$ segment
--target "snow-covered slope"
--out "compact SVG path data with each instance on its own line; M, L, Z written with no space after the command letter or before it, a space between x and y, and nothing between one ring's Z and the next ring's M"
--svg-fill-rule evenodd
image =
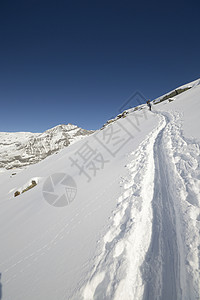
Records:
M199 85L200 85L200 79L198 79L194 81L176 88L175 90L171 91L168 93L157 98L153 101L155 104L166 100L169 99L169 101L173 101L175 96L184 92Z
M198 129L200 124L200 85L196 85L182 94L177 95L173 102L165 101L153 106L153 111L149 112L145 106L139 111L130 110L126 117L117 119L92 135L62 150L56 155L52 155L37 164L15 171L16 175L12 175L13 170L6 170L0 174L0 235L1 239L0 256L1 289L2 299L28 300L105 300L155 300L196 300L200 298L200 275L199 270L200 240L200 133ZM28 187L33 180L38 184L34 187L14 198L14 193Z
M59 125L42 133L38 133L20 132L12 133L0 132L0 168L7 168L7 169L25 166L31 164L35 163L60 150L72 143L94 132L92 131L85 130L71 124L66 125Z

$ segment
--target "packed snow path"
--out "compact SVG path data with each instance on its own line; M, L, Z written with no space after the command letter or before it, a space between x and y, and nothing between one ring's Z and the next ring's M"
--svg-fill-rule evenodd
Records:
M124 299L149 300L188 300L199 299L200 295L199 256L199 239L198 230L200 211L198 193L200 185L199 177L200 167L199 144L195 141L185 141L182 135L180 117L179 113L158 113L160 122L157 128L142 142L137 150L132 155L133 159L127 167L130 173L129 177L122 180L124 191L118 200L117 209L113 212L112 225L104 237L102 251L97 260L92 274L86 281L79 295L74 297L73 299L96 300ZM195 215L196 224L187 220Z
M155 140L154 149L155 172L154 189L154 193L152 202L153 210L153 215L152 234L150 247L146 256L145 265L149 267L148 274L146 279L146 283L144 296L143 300L160 299L165 300L172 299L170 300L182 299L180 281L180 255L177 235L179 234L176 229L176 223L177 221L174 204L174 196L170 189L172 180L168 171L167 162L164 150L163 139L164 130L169 122L168 118L166 118L166 125L160 132Z

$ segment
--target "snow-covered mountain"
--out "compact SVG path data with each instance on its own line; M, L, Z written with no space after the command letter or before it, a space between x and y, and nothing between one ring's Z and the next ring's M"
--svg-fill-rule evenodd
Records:
M59 125L42 133L38 133L20 132L12 133L0 132L0 168L5 168L7 169L25 166L31 164L37 163L48 156L81 139L86 136L91 134L94 131L85 130L71 124L66 125Z
M145 105L128 110L124 116L119 116L109 122L101 129L40 162L14 171L2 169L0 176L0 189L1 193L0 204L0 293L2 300L14 299L19 300L134 300L200 300L200 159L200 84L187 84L183 91L163 100L153 102L151 113Z
M153 102L155 104L162 102L166 100L172 101L176 98L173 98L180 94L187 91L188 90L197 86L200 85L200 79L198 79L196 80L191 82L183 85L171 91L170 92L155 99Z

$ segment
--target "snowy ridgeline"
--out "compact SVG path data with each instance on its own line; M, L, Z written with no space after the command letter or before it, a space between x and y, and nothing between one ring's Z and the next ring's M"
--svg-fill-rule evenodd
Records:
M90 135L93 131L84 130L74 125L69 124L67 125L59 125L42 133L38 133L20 132L12 133L0 132L0 168L5 168L7 169L25 166L31 164L36 163L40 161L48 156L81 139L87 135Z
M153 103L156 104L166 100L172 101L176 99L176 96L186 91L199 85L200 85L200 79L198 79L194 81L187 84L181 86L172 91L171 90L168 94L167 92L166 94L159 97L154 100Z
M62 149L79 140L95 132L91 130L85 130L71 124L67 125L59 125L42 133L20 132L8 133L10 132L0 132L0 169L3 168L8 169L17 168L25 166L36 163L57 152ZM199 79L188 84L186 84L154 100L153 103L156 104L166 100L170 101L174 101L178 94L186 91L191 88L197 87L200 83ZM117 121L119 118L124 117L128 114L134 111L143 110L146 106L143 104L133 108L125 111L114 119L108 120L106 124L104 124L103 128L107 127L110 123Z
M23 169L9 170L0 173L1 204L0 217L0 234L1 238L0 257L0 292L2 300L12 299L19 300L134 300L195 300L200 299L200 177L200 85L195 85L174 97L172 101L167 100L152 106L152 113L144 106L139 110L130 109L125 117L117 118L102 129L40 162ZM16 190L21 192L18 197L13 197ZM32 182L37 183L29 190Z

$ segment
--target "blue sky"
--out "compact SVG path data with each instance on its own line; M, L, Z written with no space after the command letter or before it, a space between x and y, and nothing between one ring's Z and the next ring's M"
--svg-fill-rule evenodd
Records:
M138 91L143 94L145 98L153 99L177 87L200 77L200 41L199 36L200 20L199 15L200 5L199 1L139 1L92 1L36 0L16 1L0 1L0 131L26 131L41 132L56 125L71 123L87 129L97 129L111 117L116 115L131 94Z

